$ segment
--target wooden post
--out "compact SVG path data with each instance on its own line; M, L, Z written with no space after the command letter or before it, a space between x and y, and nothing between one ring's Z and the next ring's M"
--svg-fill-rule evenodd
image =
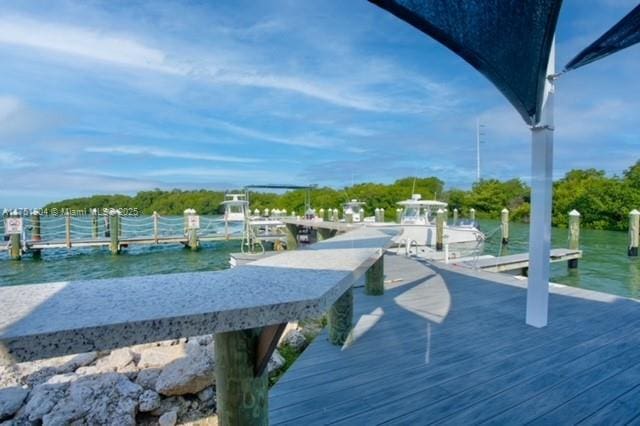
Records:
M443 209L438 209L436 219L436 251L442 251L443 249L444 231L445 213Z
M339 222L339 213L338 209L333 208L333 221L335 222Z
M158 212L154 211L152 216L153 224L153 235L154 241L157 245L158 244L159 232L159 217ZM225 227L226 225L226 220L225 222Z
M258 357L259 340L261 329L257 328L215 334L215 349L214 353L215 361L217 410L218 420L221 426L239 426L268 425L269 421L268 412L268 373L266 368L260 375L255 376L255 361Z
M380 295L384 294L384 254L366 271L365 282L365 293L369 295Z
M109 212L110 218L109 222L110 226L110 250L113 255L116 255L120 253L119 231L120 227L120 212L117 210L112 210Z
M190 249L195 251L199 249L198 230L200 225L199 224L199 216L195 215L196 211L194 209L190 209L187 218L187 245Z
M456 226L458 222L458 213L459 213L457 208L454 208L453 213L453 225Z
M41 236L41 221L40 214L37 210L32 213L31 218L32 233L31 234L31 240L36 241L41 241L42 237Z
M384 208L380 208L380 222L383 223L385 222L385 210Z
M509 211L507 208L503 208L501 212L501 220L502 240L502 244L504 245L508 244L509 240Z
M353 290L351 286L334 304L330 309L328 314L329 340L333 345L342 345L346 340L352 328L353 314Z
M285 227L287 239L287 250L293 250L297 249L298 245L297 235L298 231L298 229L297 225L291 224L286 224Z
M628 256L634 257L638 256L638 249L640 237L639 235L640 227L640 212L634 208L629 214L629 241Z
M324 208L320 208L319 212L319 216L323 221L326 220L325 213L325 212Z
M67 213L65 217L65 236L66 234L65 241L67 249L72 247L71 236L71 216L70 211L67 211Z
M469 211L469 217L472 222L475 222L476 218L476 210L473 208L472 207Z
M97 209L92 209L92 237L93 239L97 239L99 234L99 229L98 214Z
M380 212L379 208L375 208L374 213L374 219L375 223L381 222L380 221Z
M22 252L21 247L21 234L17 233L15 234L11 234L10 237L10 259L15 260L20 260Z
M402 210L401 208L397 208L396 211L396 218L395 216L396 223L401 223L402 215Z
M574 250L579 250L580 221L580 213L574 209L569 214L569 249ZM576 269L578 266L578 259L572 259L568 261L568 269Z

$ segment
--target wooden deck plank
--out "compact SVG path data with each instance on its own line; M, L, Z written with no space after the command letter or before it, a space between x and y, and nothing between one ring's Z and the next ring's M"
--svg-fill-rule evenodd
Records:
M379 320L351 347L343 351L323 340L322 335L312 344L272 390L270 405L272 424L379 424L388 421L397 424L423 423L444 420L454 423L505 418L517 412L519 404L526 404L544 389L559 396L549 410L556 409L595 383L603 386L617 374L624 376L637 359L633 347L640 343L634 334L640 325L640 306L636 301L570 287L553 286L550 302L551 322L547 328L537 329L524 325L525 282L493 274L440 265L431 266L396 256L386 256L385 268L388 289L385 295L377 298L356 294L356 319L379 308L384 311ZM435 314L447 296L452 307L437 323ZM428 337L432 342L429 364L425 363ZM628 384L640 385L633 374L628 374ZM427 283L427 291L406 291L420 286ZM603 362L608 360L616 365L608 371ZM445 288L434 288L440 279ZM403 282L393 283L399 277Z

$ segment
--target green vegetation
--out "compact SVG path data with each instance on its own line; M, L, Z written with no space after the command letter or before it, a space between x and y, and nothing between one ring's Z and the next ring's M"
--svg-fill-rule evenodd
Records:
M513 220L528 221L530 205L530 188L519 179L501 181L493 179L481 180L469 190L452 189L444 192L444 182L435 177L421 178L407 177L390 184L362 183L339 190L326 187L314 189L312 193L312 203L315 208L340 208L343 203L351 199L357 199L365 202L367 215L373 215L374 208L384 208L387 220L391 220L395 217L396 202L409 198L412 193L419 193L426 199L436 198L448 202L450 210L457 207L461 217L467 216L469 209L476 208L478 218L498 218L502 208L507 207ZM576 208L581 214L584 228L622 230L627 229L628 213L635 208L640 209L640 160L620 176L607 177L604 171L592 169L571 171L554 183L553 216L554 226L567 226L567 212ZM224 192L203 190L191 191L174 190L166 191L158 190L139 192L136 196L118 195L98 195L90 197L73 199L49 204L47 208L69 209L106 208L136 208L144 214L150 214L154 211L166 215L180 215L187 208L193 208L201 214L214 214L224 212L220 204L224 198ZM279 208L303 214L305 191L297 190L282 194L266 193L250 193L251 209Z

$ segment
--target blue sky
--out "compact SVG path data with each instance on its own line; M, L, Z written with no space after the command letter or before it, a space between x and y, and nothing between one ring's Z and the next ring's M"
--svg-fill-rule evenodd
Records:
M475 179L475 121L478 116L486 127L482 152L482 177L528 179L530 132L516 112L492 85L462 60L426 36L366 1L195 1L191 2L35 1L0 1L0 206L35 207L47 201L98 193L129 193L152 188L222 188L254 183L315 183L337 187L363 181L388 182L407 175L438 176L450 187L469 187ZM559 177L572 168L596 167L617 175L640 158L640 54L640 47L634 47L562 77L556 88L555 176ZM557 36L558 65L565 63L635 6L635 0L567 0L563 6Z

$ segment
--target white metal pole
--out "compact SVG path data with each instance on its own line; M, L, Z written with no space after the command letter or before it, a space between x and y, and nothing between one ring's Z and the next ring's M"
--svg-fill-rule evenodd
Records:
M476 121L476 181L480 183L480 127L479 118L477 118Z
M529 244L530 257L526 312L526 324L536 327L543 327L547 325L548 319L548 305L550 257L552 195L553 147L554 114L553 109L554 86L553 78L546 78L540 123L532 128L531 207L531 218ZM555 39L552 44L547 71L547 76L553 76L555 72Z

